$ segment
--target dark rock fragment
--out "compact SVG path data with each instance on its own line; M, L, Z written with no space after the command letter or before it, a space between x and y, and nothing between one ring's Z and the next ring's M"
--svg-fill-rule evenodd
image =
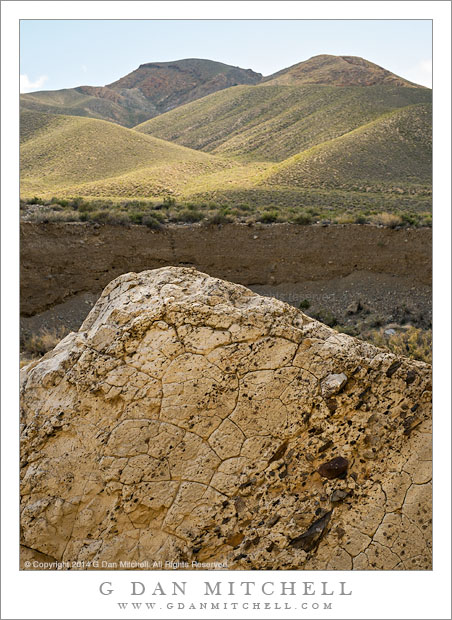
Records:
M319 447L318 452L319 453L326 451L326 450L334 445L334 442L331 440L327 440L324 444Z
M308 552L314 549L319 543L324 534L332 514L332 509L319 519L315 520L305 532L299 536L291 540L289 544L296 549L301 549Z
M348 493L343 490L339 489L334 491L333 492L330 499L331 503L337 503L341 501L347 497Z
M267 527L272 527L279 521L280 517L278 514L276 514L269 518L269 519L266 524Z
M273 455L268 462L268 464L269 464L282 458L287 450L288 442L286 439L276 451Z
M233 547L237 547L243 541L244 537L245 537L243 533L235 533L225 541L226 543L227 544Z
M405 380L407 385L408 385L412 384L415 380L417 376L416 372L413 370L409 370L407 373Z
M415 415L411 416L410 416L403 421L404 431L404 435L409 435L414 428L419 425L422 421L423 420Z
M233 498L236 510L240 513L242 511L246 508L246 505L244 501L241 497L238 496Z
M327 398L325 402L331 414L334 414L337 409L338 406L336 400L333 398Z
M386 372L386 376L390 379L402 364L402 362L400 361L394 361L389 367Z
M348 467L349 463L347 459L340 456L335 458L330 461L323 463L317 470L320 475L328 479L334 479L339 477L347 472Z

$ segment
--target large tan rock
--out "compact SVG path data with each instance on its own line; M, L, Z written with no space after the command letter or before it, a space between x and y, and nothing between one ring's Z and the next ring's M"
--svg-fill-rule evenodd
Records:
M22 520L23 566L34 568L33 557L44 563L63 562L63 568L122 568L135 561L145 568L165 568L165 561L238 569L431 569L431 398L430 366L398 357L322 325L282 302L253 294L247 289L186 268L164 268L152 271L125 274L108 285L78 333L72 333L40 361L22 370Z

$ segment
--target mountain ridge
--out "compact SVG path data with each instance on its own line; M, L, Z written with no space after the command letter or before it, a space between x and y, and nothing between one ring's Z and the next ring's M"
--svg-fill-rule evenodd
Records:
M419 88L426 88L407 80L376 64L363 58L355 56L321 54L281 70L267 77L262 81L283 84L326 84L338 86L370 86L380 84L387 84Z
M173 61L143 63L126 75L104 86L83 85L72 88L53 91L37 91L21 95L21 107L39 112L91 117L114 122L127 127L133 127L166 112L214 93L241 85L258 86L275 85L282 86L292 85L363 86L383 85L411 88L415 90L429 90L424 87L414 84L371 62L359 57L347 56L318 55L265 77L251 69L246 69L207 59L190 58Z
M104 86L93 86L85 85L58 91L41 91L21 95L22 107L46 113L72 114L76 116L86 116L114 122L129 127L133 126L178 106L217 91L239 84L254 84L261 81L262 75L247 69L243 69L222 63L203 59L183 59L178 61L146 63L126 75L111 83ZM62 91L67 101L61 102Z

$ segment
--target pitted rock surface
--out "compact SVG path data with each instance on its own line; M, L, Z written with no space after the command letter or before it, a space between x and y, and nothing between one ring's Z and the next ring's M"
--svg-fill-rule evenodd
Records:
M244 287L215 279L191 269L171 267L120 276L108 285L78 333L69 334L51 353L22 371L22 487L21 506L23 558L38 557L67 562L174 562L227 563L228 569L431 569L431 368L426 364L402 358L333 330L278 300L258 296ZM347 462L333 479L321 475L322 465ZM325 390L332 376L339 376L340 389Z

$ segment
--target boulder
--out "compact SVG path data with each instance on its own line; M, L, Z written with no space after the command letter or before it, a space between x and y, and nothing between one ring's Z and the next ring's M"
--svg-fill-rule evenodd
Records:
M142 568L166 568L176 561L189 568L345 570L354 569L431 569L431 368L426 364L397 356L325 326L286 304L187 268L166 268L122 275L107 286L78 332L67 335L50 354L22 369L21 510L23 565L34 557L75 569L127 568L140 561ZM339 377L340 390L322 390L327 377Z

